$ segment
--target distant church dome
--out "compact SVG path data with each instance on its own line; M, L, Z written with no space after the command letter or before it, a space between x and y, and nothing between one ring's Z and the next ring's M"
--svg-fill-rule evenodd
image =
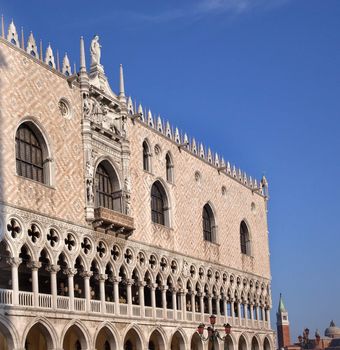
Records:
M330 325L325 331L325 336L332 338L340 338L340 328L335 325L334 321L332 321L331 320Z

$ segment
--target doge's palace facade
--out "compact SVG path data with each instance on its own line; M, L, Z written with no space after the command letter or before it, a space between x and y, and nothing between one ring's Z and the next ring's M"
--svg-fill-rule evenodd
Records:
M112 91L101 63L101 47L98 35L92 39L89 51L85 50L84 39L80 39L80 69L75 73L66 54L61 62L50 46L43 50L32 34L25 40L23 33L18 33L12 20L6 31L3 20L0 42L0 350L86 350L142 349L159 350L211 349L246 350L274 350L274 334L270 324L271 295L267 216L268 185L266 179L256 181L195 140L131 101L125 94L123 69L120 65L118 94ZM222 338L224 324L231 324L231 333L223 340L203 341L196 331L199 322L208 324L210 314L216 314L216 326ZM85 51L90 59L90 67L86 68Z

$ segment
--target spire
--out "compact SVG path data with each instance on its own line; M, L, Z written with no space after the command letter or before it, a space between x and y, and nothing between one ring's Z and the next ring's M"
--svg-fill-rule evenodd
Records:
M40 60L43 60L43 51L42 44L42 40L40 40L40 53L39 54L40 58L39 56Z
M50 42L46 50L45 57L45 63L48 65L53 68L57 68L56 67L54 59L53 51L51 47Z
M13 19L12 20L8 28L7 40L13 44L14 45L20 48L18 36L17 32Z
M5 38L5 34L4 23L4 18L2 14L1 19L1 29L2 33L1 31L2 38Z
M124 98L125 100L125 92L124 81L123 68L122 64L120 64L120 68L119 85L120 83L119 88L119 96L122 100Z
M59 53L58 48L56 52L57 65L57 69L60 73L60 66Z
M86 72L86 61L85 56L84 39L82 35L80 38L80 72Z
M24 31L22 26L21 29L21 47L24 51L25 48L24 47Z
M70 76L72 74L69 60L67 53L65 53L65 55L63 59L62 69L62 73L66 75L66 76Z
M34 57L38 58L38 49L32 32L30 32L27 43L26 52L30 54Z
M281 292L280 295L279 304L278 311L279 313L286 312L286 311L283 300Z

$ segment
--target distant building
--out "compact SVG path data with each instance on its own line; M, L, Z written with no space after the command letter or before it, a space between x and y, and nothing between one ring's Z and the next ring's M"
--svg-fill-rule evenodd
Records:
M283 299L281 293L280 295L279 305L277 315L277 331L278 347L279 349L292 350L310 349L313 350L340 350L340 328L335 325L334 321L331 321L330 325L325 331L325 337L322 339L318 330L316 330L314 339L309 338L309 334L310 332L308 328L304 328L303 335L299 335L297 343L291 343L290 336L290 328L289 324L288 313L284 305Z

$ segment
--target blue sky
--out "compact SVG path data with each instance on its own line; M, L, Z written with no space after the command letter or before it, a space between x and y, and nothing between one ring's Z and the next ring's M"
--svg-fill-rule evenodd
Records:
M37 39L42 39L45 46L48 42L61 53L67 51L71 60L78 63L79 37L84 34L87 46L94 33L99 33L102 46L102 61L113 88L117 90L119 66L123 62L127 92L136 100L211 147L252 176L260 177L265 172L270 185L269 223L272 272L273 308L277 308L279 293L282 292L289 312L293 340L306 327L323 332L331 319L340 325L339 270L340 225L338 220L340 213L340 160L340 2L336 0L277 0L113 1L60 1L18 1L0 0L0 9L7 22L13 17L18 29L23 26L27 37L31 29ZM271 324L275 327L274 312Z

